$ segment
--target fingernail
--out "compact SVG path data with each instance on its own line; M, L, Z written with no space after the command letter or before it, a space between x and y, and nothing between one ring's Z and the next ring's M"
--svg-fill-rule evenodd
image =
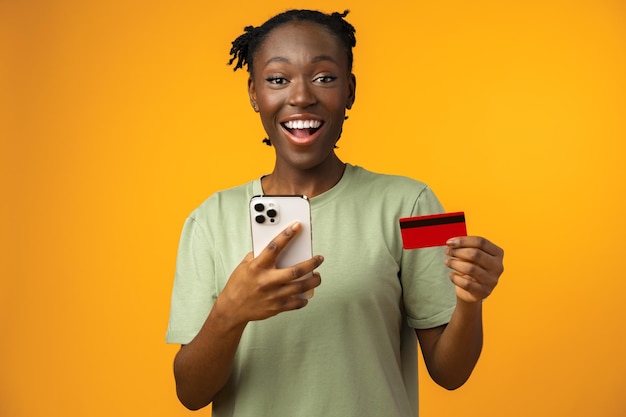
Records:
M451 246L455 246L459 244L459 240L455 238L452 238L447 240L446 245Z
M300 227L300 223L297 221L295 221L291 226L291 228L293 231L297 231Z

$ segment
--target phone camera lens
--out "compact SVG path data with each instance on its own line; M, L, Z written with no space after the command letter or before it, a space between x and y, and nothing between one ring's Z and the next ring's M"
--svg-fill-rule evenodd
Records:
M261 203L257 203L254 205L254 209L258 212L262 212L264 209L265 208L263 204Z
M277 211L274 209L268 209L266 213L268 217L273 218L275 218L277 214Z
M264 223L265 221L265 217L262 215L257 215L255 218L256 222L260 224Z

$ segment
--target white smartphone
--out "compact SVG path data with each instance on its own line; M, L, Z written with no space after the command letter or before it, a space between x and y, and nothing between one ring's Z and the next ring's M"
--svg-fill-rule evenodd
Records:
M281 269L309 259L313 256L312 251L312 240L310 202L307 197L299 195L294 196L280 195L258 195L251 198L249 206L254 258L258 256L269 243L273 239L292 223L298 221L302 227L281 252L276 261L276 266ZM312 274L308 274L305 278Z

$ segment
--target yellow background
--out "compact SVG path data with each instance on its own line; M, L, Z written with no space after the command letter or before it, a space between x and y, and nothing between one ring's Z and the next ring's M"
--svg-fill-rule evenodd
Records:
M447 392L431 383L420 364L422 416L625 416L626 367L624 245L626 226L624 213L626 137L626 6L621 0L385 2L289 1L0 1L0 173L2 178L0 316L0 416L190 416L176 400L170 363L178 347L164 344L177 243L183 220L211 192L252 179L272 169L273 151L261 143L263 131L246 98L246 75L226 66L230 42L249 24L257 24L288 7L317 7L326 11L352 9L349 19L357 28L354 71L358 77L357 99L339 144L340 157L373 170L407 175L430 183L448 210L466 210L469 233L487 236L506 249L506 271L497 290L485 303L486 347L472 379L459 391Z

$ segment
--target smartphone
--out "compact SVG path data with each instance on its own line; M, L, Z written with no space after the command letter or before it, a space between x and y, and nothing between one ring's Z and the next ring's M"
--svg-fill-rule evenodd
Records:
M269 243L273 239L292 223L298 221L302 226L295 237L293 237L277 257L276 264L277 268L284 268L312 258L312 239L310 201L306 196L298 195L258 195L251 198L249 208L254 258L258 256ZM310 277L310 273L303 278Z

